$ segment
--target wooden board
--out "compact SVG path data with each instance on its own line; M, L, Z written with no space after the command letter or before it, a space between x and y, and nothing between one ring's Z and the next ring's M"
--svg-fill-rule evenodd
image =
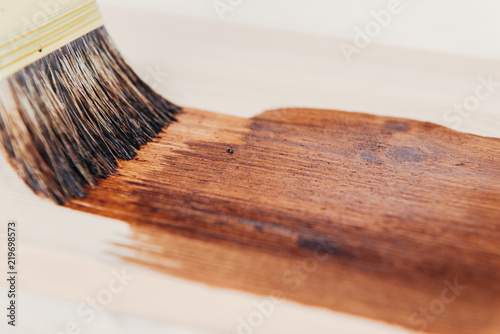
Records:
M500 328L500 248L500 140L459 133L434 124L403 119L327 110L287 109L268 111L249 120L190 109L186 109L179 122L170 126L158 140L145 146L134 160L122 162L117 174L105 180L83 200L74 201L68 207L129 222L134 232L132 247L138 255L123 258L183 278L264 295L277 294L291 300L398 324L410 328L442 333L497 333ZM182 264L177 267L162 265L169 260Z
M339 44L346 41L330 34L323 36L233 24L239 15L235 12L223 22L213 22L157 11L141 10L102 5L101 9L108 30L127 60L148 84L164 96L179 104L244 117L251 117L264 110L286 106L303 106L358 111L387 116L404 117L437 123L467 132L500 138L500 95L497 90L457 127L444 116L453 105L474 94L479 77L500 79L499 60L418 49L407 49L403 45L371 44L349 64L339 50ZM0 252L7 256L3 237L8 219L17 219L20 230L20 271L22 275L19 285L21 296L20 325L15 331L56 333L64 331L64 324L76 320L81 322L85 332L111 331L118 327L120 332L144 331L144 322L124 321L135 317L158 321L158 330L169 331L164 324L173 324L208 333L235 333L239 317L245 318L255 310L254 304L260 297L235 290L218 288L152 271L155 267L138 266L109 256L126 253L138 258L134 250L115 245L129 244L131 229L127 223L54 205L37 197L28 189L0 155ZM314 323L314 333L371 334L403 334L399 328L349 315L290 302L283 302L255 333L308 333ZM88 327L83 318L75 318L75 307L106 287L112 277L111 270L126 271L136 279L105 308L101 315L107 320L105 325L97 321ZM172 240L180 242L189 238L170 233ZM75 305L59 307L56 301L71 301ZM6 282L0 282L0 295L5 293ZM176 261L163 261L162 265L178 266ZM426 300L417 307L427 307L432 300ZM438 299L444 284L432 296ZM281 284L282 290L287 291L287 285ZM450 311L448 306L441 316Z

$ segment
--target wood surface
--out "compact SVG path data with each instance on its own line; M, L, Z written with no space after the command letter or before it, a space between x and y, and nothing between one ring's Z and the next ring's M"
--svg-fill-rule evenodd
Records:
M116 174L102 181L86 198L68 204L71 208L125 221L134 230L134 242L121 247L135 249L135 256L123 257L128 261L145 265L172 275L217 286L242 290L262 295L278 294L286 299L401 325L410 329L441 333L499 333L500 326L500 140L461 133L434 124L404 119L328 110L302 109L282 109L269 111L250 119L218 114L186 108L178 122L169 126L156 141L143 147L135 159L122 162ZM464 288L454 297L441 292L456 280ZM170 267L171 260L182 265ZM442 304L445 309L434 309Z

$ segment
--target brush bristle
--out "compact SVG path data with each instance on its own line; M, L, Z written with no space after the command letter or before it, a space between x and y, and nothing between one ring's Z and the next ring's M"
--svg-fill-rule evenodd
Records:
M180 108L161 97L139 78L124 61L114 46L103 26L85 35L23 69L0 83L0 137L9 162L34 192L61 204L73 198L84 197L86 193L85 188L96 184L97 180L115 171L118 159L131 159L140 147L153 139L161 129L175 119L173 115L180 112Z

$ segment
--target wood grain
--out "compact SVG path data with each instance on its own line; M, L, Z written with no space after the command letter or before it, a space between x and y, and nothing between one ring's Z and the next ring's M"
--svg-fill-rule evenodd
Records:
M132 245L122 245L137 251L125 260L154 267L169 274L218 286L243 290L263 295L277 294L291 300L436 333L498 333L500 327L500 140L459 133L431 123L330 110L286 109L267 111L251 120L186 108L178 123L172 124L156 141L145 146L134 160L122 162L116 174L101 182L86 198L69 204L71 208L122 220L131 224L136 238ZM453 291L448 287L456 282L463 288ZM182 266L171 266L169 260L174 260Z

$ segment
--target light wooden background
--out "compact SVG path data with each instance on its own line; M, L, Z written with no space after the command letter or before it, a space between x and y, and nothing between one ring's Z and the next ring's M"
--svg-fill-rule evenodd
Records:
M132 67L152 86L167 97L182 105L246 117L255 115L266 109L289 106L331 108L411 118L451 126L444 118L445 112L456 103L461 103L474 92L479 83L478 78L491 76L500 81L500 62L491 49L464 54L414 49L389 43L373 43L348 63L339 51L341 39L312 31L304 32L232 24L225 21L108 6L101 9L108 29ZM238 317L245 317L254 310L252 302L261 298L244 293L208 287L197 283L183 281L117 261L119 256L128 251L113 244L129 242L130 228L123 223L62 208L37 198L24 186L2 158L0 162L0 231L4 233L8 219L16 219L19 225L20 321L21 325L16 332L27 333L61 332L69 321L82 322L75 310L78 304L95 295L109 283L112 268L125 269L136 278L122 293L118 294L94 322L81 327L89 333L133 333L146 328L149 333L159 332L184 333L180 328L197 333L235 333ZM314 333L405 333L400 329L372 321L287 302L279 306L274 314L254 333ZM500 91L494 91L456 130L500 138ZM5 299L4 280L0 280L0 307ZM6 258L4 242L0 251L0 258ZM386 33L399 29L395 21ZM478 42L475 36L469 41L472 49ZM494 43L486 37L481 43Z

